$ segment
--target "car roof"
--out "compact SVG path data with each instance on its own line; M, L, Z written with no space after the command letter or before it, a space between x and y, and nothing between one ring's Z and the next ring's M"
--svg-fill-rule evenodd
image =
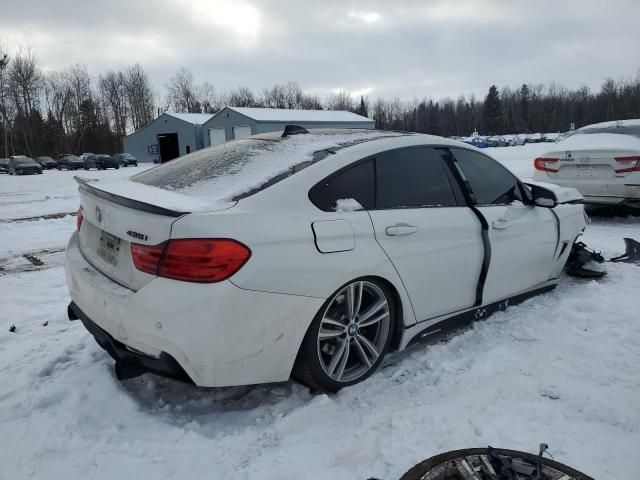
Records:
M627 119L623 120L619 120L603 122L584 126L577 130L579 131L582 130L594 129L607 128L619 127L632 126L640 126L640 119Z

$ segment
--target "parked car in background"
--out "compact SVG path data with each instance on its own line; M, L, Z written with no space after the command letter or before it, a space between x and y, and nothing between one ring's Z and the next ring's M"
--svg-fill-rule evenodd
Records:
M96 166L99 170L103 170L109 168L119 169L120 165L118 161L114 157L107 155L95 155L95 162Z
M606 122L582 127L553 145L549 151L534 160L534 180L552 183L577 189L584 197L586 203L609 205L623 205L640 208L640 119L629 120Z
M84 168L84 161L80 157L70 154L62 154L58 159L56 168L59 170L63 169L72 170L76 170Z
M57 164L57 163L52 157L48 156L39 156L34 159L43 169L51 169L56 168Z
M478 148L485 148L489 147L489 143L488 143L486 138L485 137L477 136L474 135L463 140L465 144L466 143L472 145Z
M68 309L70 319L79 319L113 357L123 378L145 369L211 387L286 381L291 375L318 390L333 391L364 380L378 368L390 349L401 350L428 335L461 325L556 286L573 244L587 224L577 191L548 184L525 184L497 161L468 145L435 136L371 130L297 130L294 138L274 131L204 149L123 180L79 182L80 200L77 228L66 249L65 270L72 301Z
M120 153L115 155L115 157L118 161L120 165L124 167L131 166L137 166L138 164L137 158L131 154L127 153Z
M79 157L82 159L84 166L84 170L88 170L92 168L98 168L96 162L96 155L92 153L84 153Z
M7 158L0 158L0 173L8 173L8 167L9 159Z
M23 156L13 156L9 158L8 169L8 173L11 175L19 175L42 174L42 167L33 159L29 157Z

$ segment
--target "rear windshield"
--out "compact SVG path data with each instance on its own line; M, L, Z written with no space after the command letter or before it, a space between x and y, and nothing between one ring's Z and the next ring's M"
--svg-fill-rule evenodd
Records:
M16 158L15 161L16 164L25 165L35 164L36 163L33 159L24 157L22 158Z
M592 128L587 128L576 131L574 135L583 134L610 133L615 134L619 134L630 135L640 139L640 125L625 126L623 125L621 126L600 127Z
M275 134L258 136L228 142L198 151L130 177L132 181L190 195L225 201L234 200L248 196L281 180L333 153L338 149L358 143L402 134L391 132L385 132L370 130L344 130L308 133L282 138Z

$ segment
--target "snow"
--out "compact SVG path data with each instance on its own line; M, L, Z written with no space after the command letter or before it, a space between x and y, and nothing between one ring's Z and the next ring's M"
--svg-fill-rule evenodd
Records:
M576 133L561 140L548 150L557 151L595 149L604 149L620 151L621 150L631 150L640 151L640 138L629 135L612 133L602 133L584 134Z
M201 125L205 123L212 118L215 114L191 113L186 113L164 112L168 115L172 116L176 118L192 124Z
M354 211L363 210L362 206L356 199L350 198L340 199L336 200L335 211L340 212L350 212Z
M373 120L351 112L346 111L328 110L309 110L287 109L265 108L237 107L227 107L227 108L243 115L257 121L292 122L354 122L366 124L373 124Z
M640 325L637 314L640 267L628 264L606 264L609 274L599 281L563 278L557 289L497 314L439 342L424 344L390 356L382 369L365 382L331 396L313 394L295 382L229 389L203 389L148 375L119 384L113 375L113 362L79 323L66 320L67 292L62 265L46 263L39 271L0 272L0 439L0 479L108 479L112 478L161 479L362 479L372 477L394 480L420 460L450 449L489 445L537 452L539 442L547 442L555 459L602 479L637 478L636 458L640 439ZM10 219L77 210L78 197L72 172L46 172L43 176L13 177L0 174L0 219ZM75 217L65 216L58 218L0 223L0 257L13 258L42 248L60 248L74 229ZM638 217L594 218L583 240L608 258L624 252L623 237L638 237ZM485 149L522 177L530 176L532 158L549 145L532 144L521 147ZM91 176L121 176L135 169L91 173Z
M175 162L164 164L134 179L138 183L159 187L193 197L199 197L213 203L228 202L240 195L263 185L273 178L288 171L296 166L312 160L314 152L336 147L342 144L403 135L398 133L358 129L360 130L328 131L316 131L308 134L291 136L281 140L278 135L269 134L219 145L192 153Z

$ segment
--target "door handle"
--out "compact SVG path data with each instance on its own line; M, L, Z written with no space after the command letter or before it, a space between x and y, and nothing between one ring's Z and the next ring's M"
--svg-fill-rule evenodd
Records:
M508 220L504 219L499 219L497 220L492 222L492 227L493 229L502 230L507 229L511 224Z
M398 223L398 224L391 226L386 227L385 231L388 236L402 236L411 234L416 232L418 229L416 226L405 223Z

